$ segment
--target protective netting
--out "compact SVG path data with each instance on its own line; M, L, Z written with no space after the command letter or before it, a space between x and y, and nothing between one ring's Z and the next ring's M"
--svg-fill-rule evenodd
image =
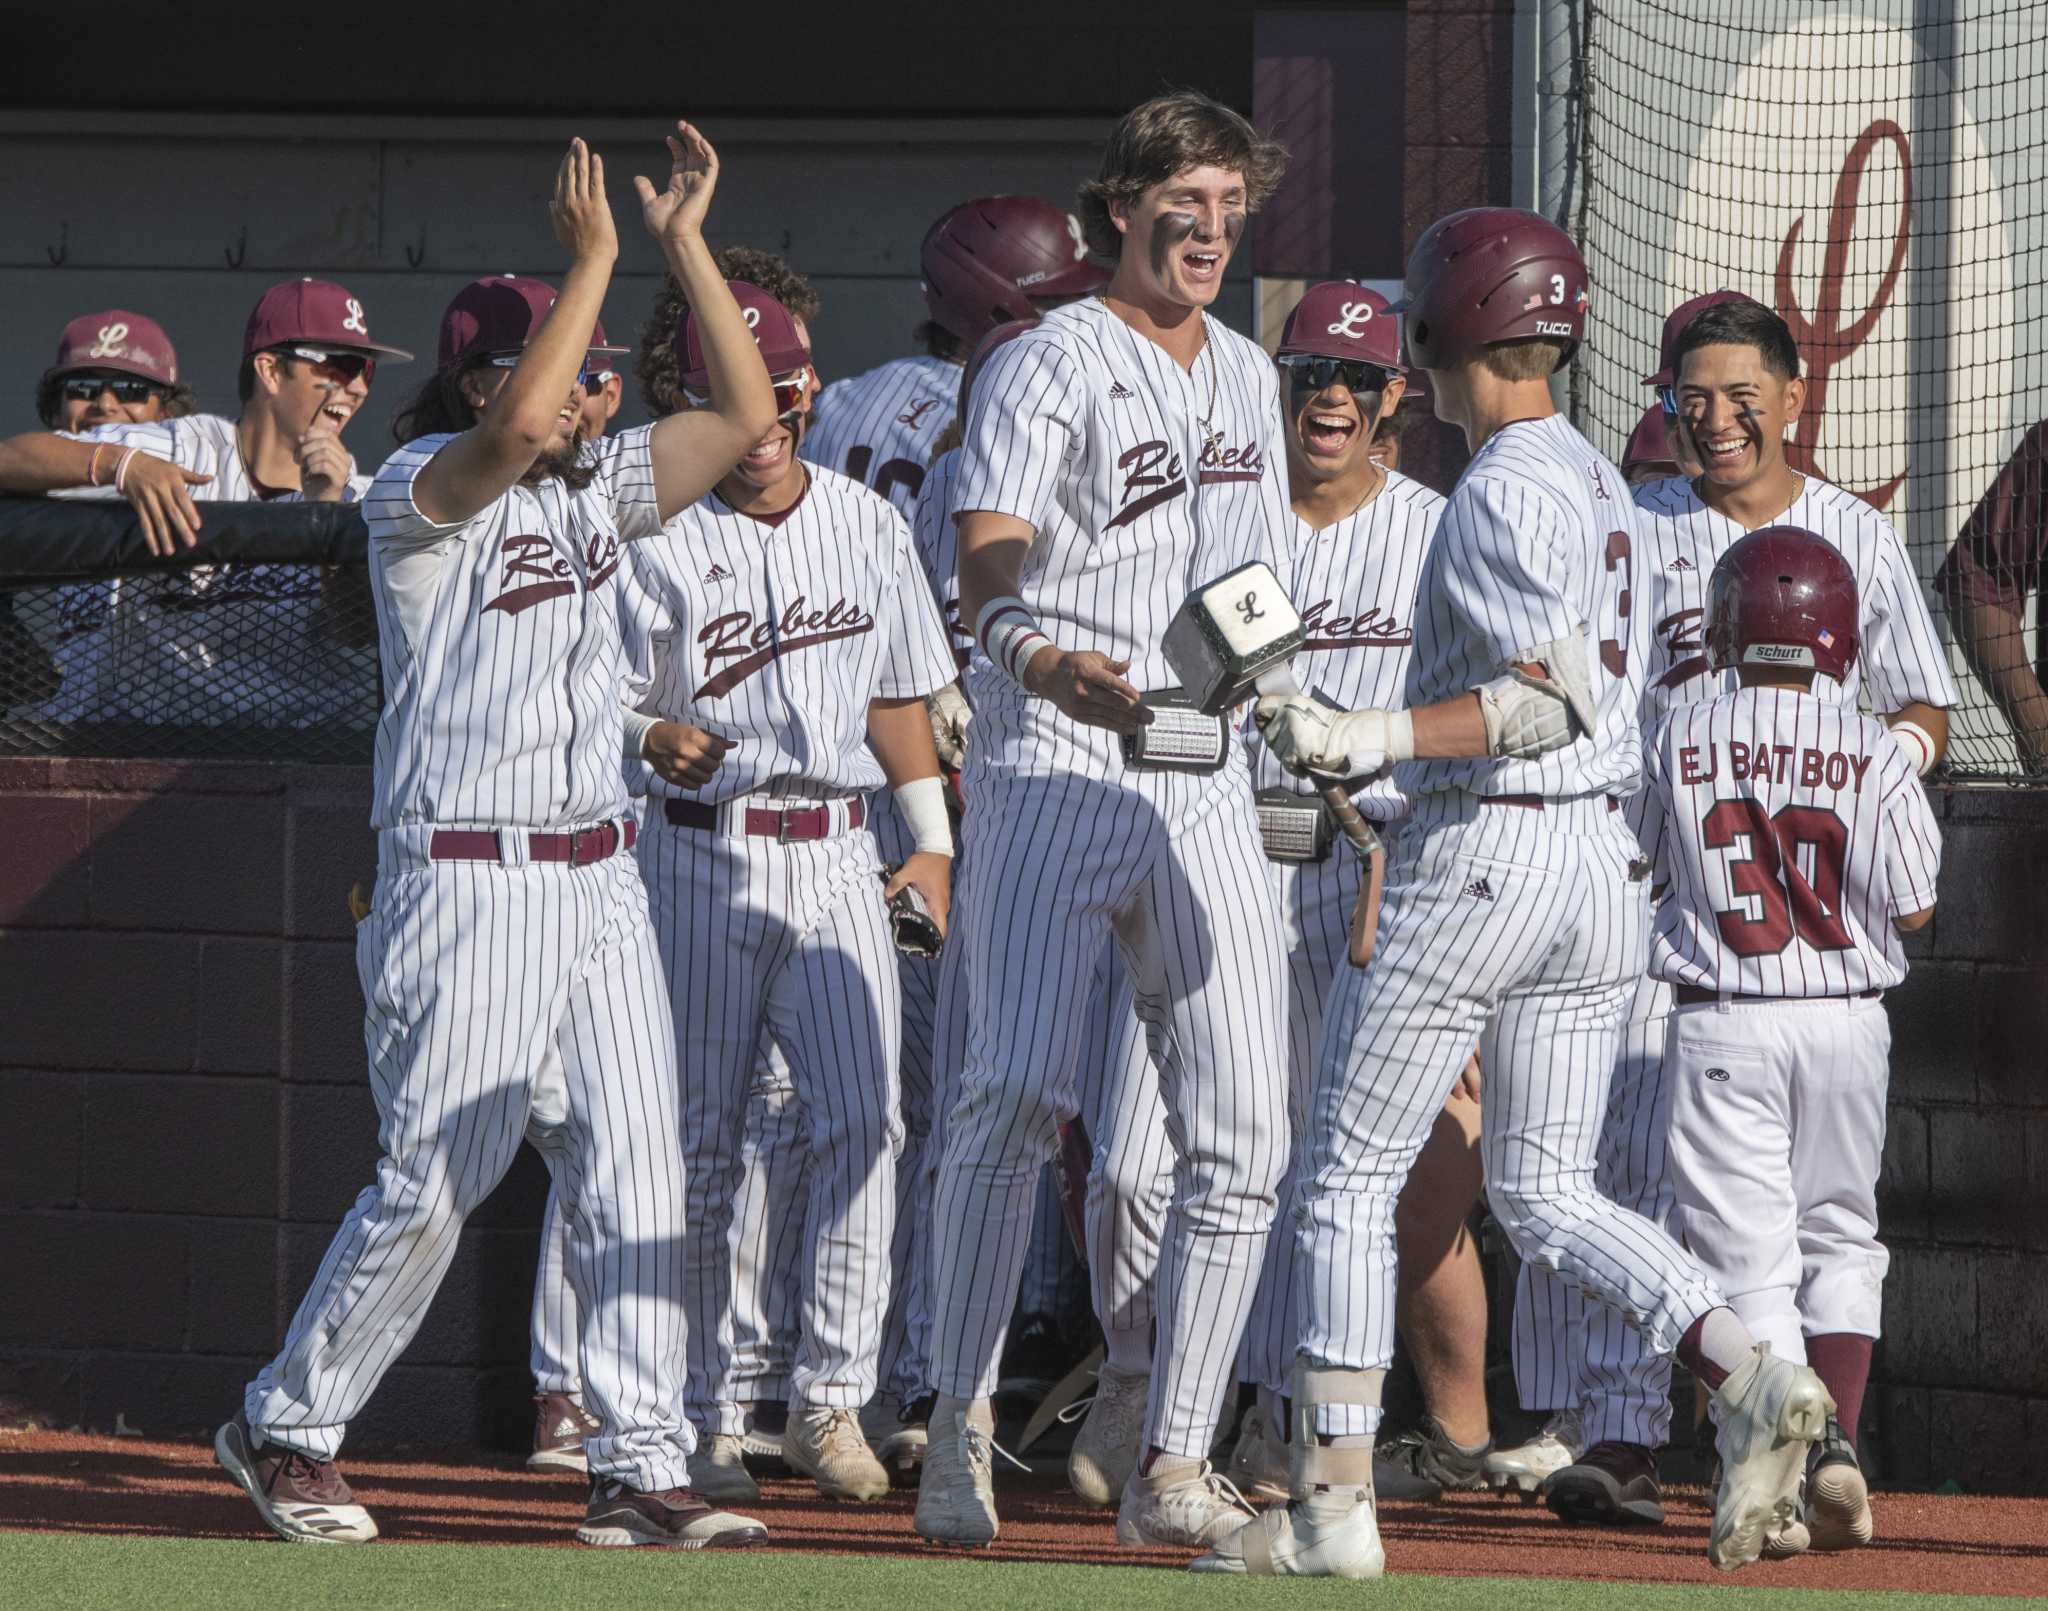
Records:
M2048 410L2048 0L1903 0L1857 5L1788 0L1553 0L1549 22L1570 32L1572 71L1554 76L1569 105L1564 154L1543 197L1582 243L1595 289L1589 342L1571 381L1574 416L1598 445L1617 458L1650 402L1662 319L1686 298L1727 287L1772 305L1801 344L1809 393L1792 445L1792 461L1860 494L1900 528L1950 644L1964 703L1953 715L1949 765L1955 775L1990 779L2039 774L2048 745L2048 704L2040 701L2035 587L2048 524L2036 424ZM1964 556L1943 572L1952 546L1968 525ZM2016 748L2015 719L2031 741Z
M130 542L98 574L34 584L14 554L0 567L0 754L247 759L366 764L381 703L376 630L358 524L354 552L330 564L332 542L300 542L305 561L230 562L173 569L139 567ZM74 509L44 517L44 523L110 518Z

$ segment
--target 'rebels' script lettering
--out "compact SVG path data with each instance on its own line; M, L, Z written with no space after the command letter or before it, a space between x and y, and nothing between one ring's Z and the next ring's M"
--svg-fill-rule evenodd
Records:
M1800 349L1807 375L1807 394L1787 456L1793 468L1823 476L1815 455L1832 370L1864 344L1893 295L1906 258L1911 221L1912 181L1910 146L1902 129L1888 118L1871 122L1856 142L1836 183L1829 212L1825 247L1812 316L1800 310L1791 270L1805 215L1795 219L1780 248L1775 271L1775 301ZM1899 211L1888 263L1866 311L1844 324L1841 297L1843 284L1850 282L1849 267L1865 170L1879 143L1890 142L1900 166ZM1849 489L1879 511L1885 510L1906 478L1903 470L1881 485L1867 490Z
M550 599L575 593L576 587L569 561L557 553L547 537L523 535L506 538L502 543L503 569L500 594L482 608L513 616Z
M620 562L621 545L616 531L608 529L592 535L586 547L585 558L587 588L594 592L603 586L617 569Z
M813 608L801 594L787 605L778 619L757 622L751 611L734 611L713 619L697 634L707 672L721 660L731 659L735 662L712 675L692 694L693 699L721 698L776 658L802 649L871 632L875 627L874 612L842 598L822 609Z
M1256 482L1263 478L1266 468L1264 457L1256 443L1248 443L1240 447L1223 447L1219 434L1204 442L1198 465L1200 485L1236 482Z
M1413 643L1412 630L1378 605L1354 614L1341 614L1334 600L1324 599L1304 607L1300 612L1305 634L1304 650L1404 646Z
M1122 526L1137 519L1148 511L1185 493L1187 486L1181 457L1163 441L1154 440L1139 443L1120 454L1116 462L1124 477L1119 512L1105 523L1107 530Z
M1694 607L1680 610L1657 621L1654 630L1669 667L1658 679L1658 687L1675 688L1710 670L1698 630L1702 624L1704 612L1702 608Z

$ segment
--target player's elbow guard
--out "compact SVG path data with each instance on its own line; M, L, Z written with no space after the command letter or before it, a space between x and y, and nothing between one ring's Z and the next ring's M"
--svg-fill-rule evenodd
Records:
M1543 644L1518 658L1525 663L1542 663L1548 675L1539 679L1511 664L1502 674L1477 688L1489 756L1531 760L1565 747L1593 730L1593 709L1582 638Z

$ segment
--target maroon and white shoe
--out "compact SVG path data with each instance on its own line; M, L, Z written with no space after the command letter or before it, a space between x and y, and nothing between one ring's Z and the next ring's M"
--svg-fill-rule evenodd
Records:
M575 1399L567 1394L544 1392L535 1396L536 1420L532 1451L526 1463L531 1470L573 1472L583 1476L589 1472L584 1439L600 1430L600 1422Z
M266 1524L287 1542L340 1544L367 1543L378 1536L378 1528L366 1509L357 1503L336 1465L275 1444L260 1444L241 1413L218 1430L214 1442L217 1460L245 1491Z
M596 1547L650 1546L681 1549L740 1548L766 1543L768 1530L758 1521L713 1509L687 1487L644 1493L611 1478L594 1478L585 1518L575 1533L579 1542Z

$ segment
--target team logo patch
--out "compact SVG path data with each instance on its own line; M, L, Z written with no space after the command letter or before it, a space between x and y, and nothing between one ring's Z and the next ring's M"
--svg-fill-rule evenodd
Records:
M1711 1067L1704 1071L1705 1078L1718 1082L1728 1082L1731 1077L1727 1069L1719 1067Z
M871 632L876 628L874 612L843 598L823 608L813 608L801 594L790 602L779 616L758 621L750 611L737 611L715 618L697 634L707 671L720 660L729 659L733 662L711 676L692 694L693 699L720 698L778 657L822 644Z
M1326 327L1326 334L1348 338L1359 338L1365 334L1364 326L1374 318L1374 311L1370 303L1360 301L1341 304L1339 319Z
M1465 896L1491 902L1496 898L1488 880L1483 876L1468 883L1462 892Z
M98 329L95 344L88 350L87 357L118 357L123 355L123 346L129 333L130 326L124 322L116 322Z
M896 417L896 422L914 428L918 426L925 415L941 405L938 398L921 398L916 400L901 414Z
M358 300L351 298L346 301L346 316L342 322L342 329L352 331L367 336L367 330L363 306Z

